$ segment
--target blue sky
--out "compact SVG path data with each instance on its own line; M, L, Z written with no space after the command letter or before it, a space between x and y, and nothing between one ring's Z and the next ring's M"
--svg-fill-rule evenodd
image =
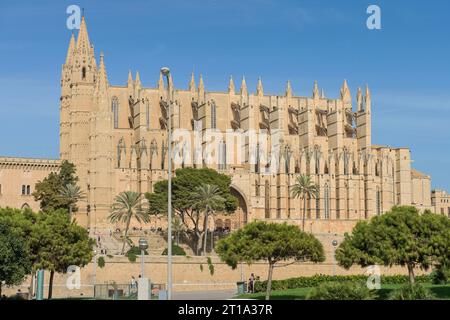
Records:
M348 80L354 98L357 87L369 83L373 96L373 143L411 147L414 167L431 175L434 187L450 190L450 24L448 20L450 5L449 0L419 1L396 0L382 1L324 1L241 0L67 1L18 1L0 0L0 155L58 158L60 75L71 31L66 28L66 7L72 4L84 7L90 37L95 46L97 56L103 50L110 83L125 84L128 70L139 71L144 86L155 86L159 68L165 64L171 67L176 87L186 87L192 70L203 75L207 90L226 90L230 74L238 79L244 74L250 88L255 88L258 76L262 76L265 92L283 93L286 80L291 79L295 95L310 95L314 79L329 97L337 97L344 77ZM380 5L382 12L382 30L371 31L366 28L366 9L371 4Z

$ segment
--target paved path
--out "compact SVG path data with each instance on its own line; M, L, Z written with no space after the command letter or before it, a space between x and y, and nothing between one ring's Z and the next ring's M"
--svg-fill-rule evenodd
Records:
M224 300L232 298L236 295L236 290L217 290L213 291L189 291L177 292L173 292L173 299L176 300Z

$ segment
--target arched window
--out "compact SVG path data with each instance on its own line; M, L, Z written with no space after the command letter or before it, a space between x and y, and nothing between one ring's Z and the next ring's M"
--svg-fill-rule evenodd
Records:
M320 174L320 152L317 146L314 150L315 166L315 174Z
M270 219L270 185L268 180L266 180L265 183L265 217L266 219Z
M85 80L86 78L86 67L83 67L82 70L82 79Z
M150 129L150 107L148 99L146 102L146 126L147 130Z
M320 200L319 195L317 195L316 200L316 219L320 219L321 218L320 215Z
M292 155L288 147L287 149L286 147L285 152L285 170L286 174L289 174L290 172L290 163L291 155Z
M166 152L168 148L167 149L167 145L166 143L162 143L161 150L162 148L161 153L161 169L164 170L165 168L165 160Z
M325 214L324 215L325 219L330 219L330 190L328 185L329 184L325 185L324 194L324 210Z
M358 173L357 166L356 168L356 164L357 163L353 162L353 175L357 175Z
M324 174L329 174L328 163L325 163L324 170Z
M380 176L380 166L379 168L380 164L378 160L375 166L375 176L378 176L376 177Z
M117 97L116 96L112 98L112 110L113 114L114 128L118 128L119 124L119 101Z
M30 185L27 185L26 190L26 194L29 195L31 194L31 189Z
M377 215L381 215L381 212L382 208L381 210L382 205L381 200L381 192L379 188L380 187L377 187L376 192L376 211Z
M24 185L22 185L22 195L25 195L26 193L26 186Z
M2 193L2 185L0 183L0 196Z
M344 150L344 175L348 175L349 173L349 154L347 150Z
M211 129L216 129L216 106L214 101L212 102L211 103Z

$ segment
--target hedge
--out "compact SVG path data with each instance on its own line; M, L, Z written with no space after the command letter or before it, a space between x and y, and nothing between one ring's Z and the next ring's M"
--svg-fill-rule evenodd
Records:
M281 280L272 280L272 290L281 290L301 288L305 288L316 287L325 282L344 282L353 281L366 282L369 277L363 275L335 276L319 274L311 277L300 277ZM405 275L395 275L391 276L381 276L381 284L403 284L409 282L409 277ZM255 292L266 292L267 281L256 281L254 287ZM415 279L417 283L430 283L432 279L427 275L423 275L421 276L416 276Z

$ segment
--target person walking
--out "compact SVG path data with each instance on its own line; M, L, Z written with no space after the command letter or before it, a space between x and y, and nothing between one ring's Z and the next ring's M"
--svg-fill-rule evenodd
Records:
M249 293L254 293L254 287L255 277L254 273L251 273L251 275L249 281L248 289Z
M137 290L137 282L134 276L132 276L131 279L131 284L130 282L131 290L132 292L136 292Z

